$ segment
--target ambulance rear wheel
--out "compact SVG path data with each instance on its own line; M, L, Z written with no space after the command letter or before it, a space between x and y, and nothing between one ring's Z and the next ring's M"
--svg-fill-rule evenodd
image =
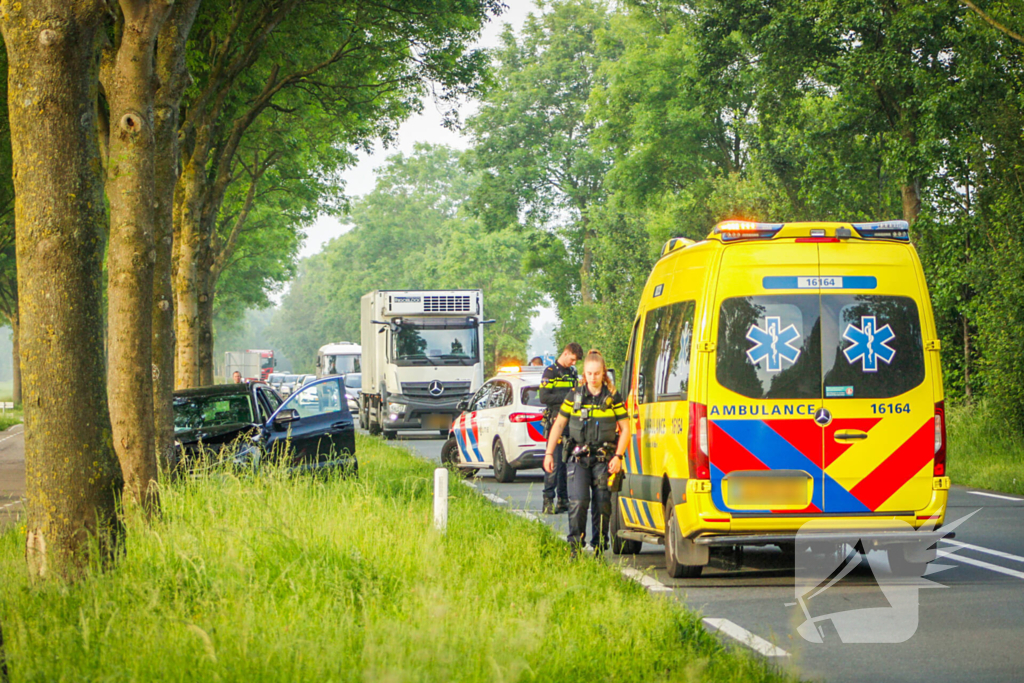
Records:
M676 550L681 543L685 542L681 535L675 515L670 513L666 522L665 545L666 571L673 578L695 579L701 576L703 569L703 565L690 565L682 564L677 556Z
M618 531L625 528L622 519L621 511L619 503L619 495L613 492L611 500L612 509L611 518L609 524L609 532L612 552L617 555L625 555L638 554L642 548L642 542L631 539L618 538Z
M500 483L509 483L515 480L516 471L508 464L502 443L499 440L495 442L493 450L493 470L495 479Z

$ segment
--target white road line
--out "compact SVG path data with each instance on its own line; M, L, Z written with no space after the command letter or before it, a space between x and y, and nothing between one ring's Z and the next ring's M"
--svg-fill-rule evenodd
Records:
M16 436L20 435L20 432L14 433L7 436L1 439L0 438L0 443L15 437ZM8 429L13 431L15 428L23 426L20 422L19 424L13 426Z
M510 512L530 521L541 521L536 515L524 510L514 509L510 509Z
M953 545L1002 558L1024 563L1024 557L1004 552L958 541L950 539L942 539L944 543L952 544Z
M967 493L975 495L988 497L1005 500L1017 502L1024 502L1024 499L1021 498L1008 496L986 492L978 491L967 491Z
M0 509L6 509L6 508L21 504L23 502L20 500L3 505L0 505Z
M673 589L663 584L652 577L634 568L631 567L619 566L621 573L628 578L637 582L652 592L672 592Z
M710 629L723 633L735 639L759 653L768 657L788 657L789 653L727 619L706 617L702 620Z
M942 559L950 559L990 570L999 573L1018 578L1024 580L1024 572L1011 569L979 560L955 554L949 554Z
M486 492L482 494L486 498L497 504L502 505L508 505L507 501L489 492Z

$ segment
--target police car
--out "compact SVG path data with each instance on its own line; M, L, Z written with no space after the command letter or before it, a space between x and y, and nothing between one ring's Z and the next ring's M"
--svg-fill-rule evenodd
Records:
M537 468L542 466L546 440L542 420L544 407L539 398L539 386L543 368L538 366L502 368L471 397L458 405L463 412L453 423L441 454L442 463L457 467L469 477L485 469L493 469L496 481L506 483L513 481L518 470Z

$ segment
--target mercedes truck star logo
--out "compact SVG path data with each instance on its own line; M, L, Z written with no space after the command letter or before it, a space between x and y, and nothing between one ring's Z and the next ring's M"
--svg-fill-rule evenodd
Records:
M819 426L824 427L828 426L832 420L832 415L826 408L822 407L817 410L814 415L814 420Z
M443 392L444 388L441 382L437 380L433 380L428 386L428 390L431 396L440 396Z

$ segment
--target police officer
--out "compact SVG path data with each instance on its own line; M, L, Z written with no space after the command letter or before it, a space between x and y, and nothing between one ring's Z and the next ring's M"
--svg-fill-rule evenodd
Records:
M595 349L587 354L584 364L584 383L569 393L550 432L543 465L545 472L552 472L555 466L555 447L567 426L572 452L562 452L567 464L569 502L569 539L574 557L585 540L588 507L593 500L591 545L597 553L607 548L611 503L608 476L620 472L629 437L627 413L621 397L612 385L603 356Z
M558 359L544 370L540 384L539 399L545 406L543 422L546 434L550 434L551 428L568 393L577 386L578 380L575 365L582 356L582 347L575 342L566 345ZM563 445L559 442L555 445L555 469L546 474L543 495L543 513L548 514L566 512L569 508L567 491L566 464L560 456ZM556 492L558 500L557 506L555 500Z

